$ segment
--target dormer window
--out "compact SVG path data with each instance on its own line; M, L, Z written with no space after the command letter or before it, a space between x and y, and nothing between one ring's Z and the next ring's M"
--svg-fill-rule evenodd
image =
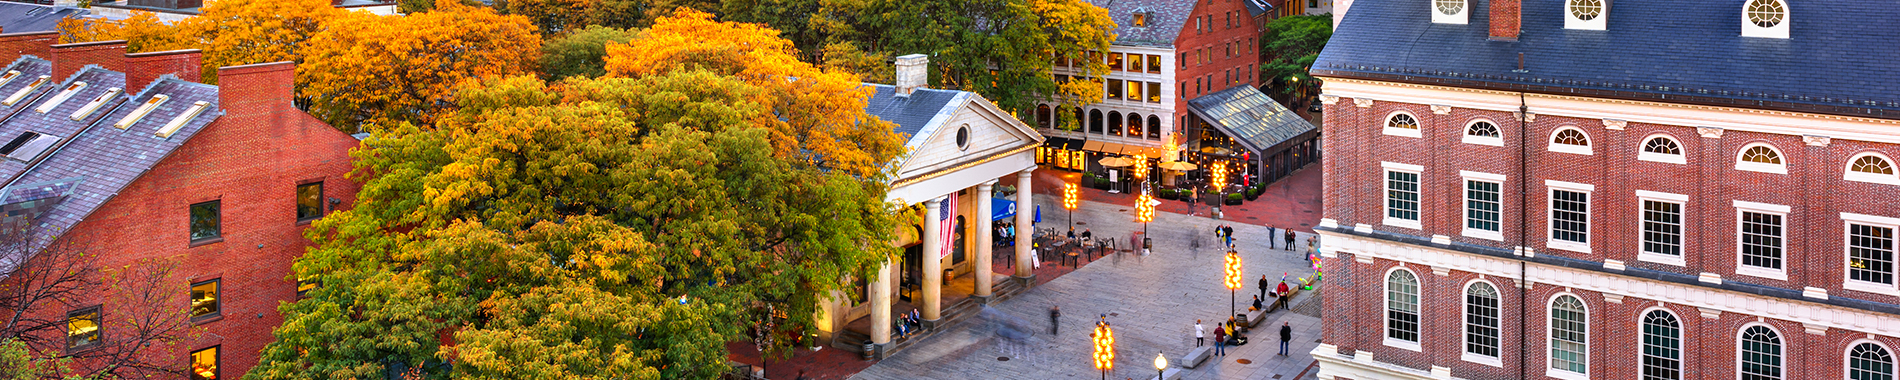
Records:
M92 100L70 115L70 119L77 121L83 120L99 109L106 103L121 93L123 89L116 87L112 87Z
M1566 12L1565 29L1605 30L1607 23L1608 4L1606 0L1566 0Z
M88 86L87 82L75 82L70 84L54 96L41 104L40 106L35 108L35 111L39 113L47 113Z
M0 106L11 106L21 101L39 87L44 85L50 81L50 76L42 75L26 86L20 89L3 100L0 100Z
M1132 25L1136 27L1143 27L1147 26L1148 22L1148 15L1144 13L1134 13L1132 16Z
M1741 34L1746 37L1779 38L1788 38L1789 20L1789 14L1787 4L1782 0L1750 0L1745 4L1742 14Z
M1431 0L1432 8L1432 22L1446 24L1467 24L1468 16L1468 7L1467 0Z
M154 95L118 122L114 124L114 127L120 129L126 129L139 121L145 116L149 114L170 98L166 95Z

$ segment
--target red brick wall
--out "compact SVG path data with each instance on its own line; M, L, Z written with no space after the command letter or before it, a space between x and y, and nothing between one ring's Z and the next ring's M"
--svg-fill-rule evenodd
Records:
M128 79L126 87L129 92L136 93L161 76L169 74L186 81L201 82L201 51L197 49L129 54L125 55Z
M1221 89L1258 83L1257 67L1259 63L1258 40L1261 24L1248 12L1241 0L1193 0L1197 3L1174 43L1176 57L1175 82L1163 85L1173 85L1178 92L1184 82L1187 90L1179 93L1180 100L1175 103L1174 122L1177 134L1186 127L1179 124L1181 117L1189 114L1186 101ZM1197 51L1208 51L1208 62L1203 62L1197 58ZM1201 29L1196 29L1195 18L1205 19ZM1196 77L1202 80L1201 90L1196 91L1195 83ZM1228 81L1228 72L1234 72L1236 79ZM1227 47L1231 43L1235 52L1230 56ZM1185 60L1180 59L1183 53L1187 54Z
M1490 38L1496 40L1505 40L1516 41L1521 29L1521 0L1491 0L1489 6L1489 20L1488 25Z
M52 76L55 81L63 81L87 65L98 65L108 70L124 72L125 66L126 40L115 40L52 45L51 50L52 57L48 59L53 61L53 72Z
M261 347L274 340L270 331L282 321L276 306L295 299L295 283L290 277L290 263L309 246L301 234L307 224L295 221L295 186L322 180L325 197L344 201L325 210L348 209L359 186L343 176L352 168L347 153L358 141L291 107L287 89L295 71L288 62L221 69L220 108L226 113L74 228L72 235L96 239L109 267L149 257L181 257L176 291L187 294L190 282L221 278L222 318L199 324L208 333L184 345L183 352L221 345L221 375L236 379L256 364ZM209 200L221 200L223 241L192 247L188 236L188 205Z
M57 40L60 34L54 30L44 32L32 32L0 34L0 64L9 64L24 55L32 55L42 58L51 58L51 47Z

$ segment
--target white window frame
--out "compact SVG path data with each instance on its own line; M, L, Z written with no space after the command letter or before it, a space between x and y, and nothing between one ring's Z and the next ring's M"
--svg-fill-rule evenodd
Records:
M1646 354L1643 328L1649 313L1659 311L1667 314L1677 322L1677 334L1676 339L1678 344L1676 348L1678 356L1677 361L1678 380L1684 379L1683 374L1688 371L1684 368L1689 365L1688 354L1685 343L1689 340L1687 336L1688 324L1678 312L1662 307L1653 306L1643 310L1636 314L1637 335L1637 346L1635 352L1635 363L1639 374L1637 378L1642 378L1641 371L1645 369L1644 359Z
M1382 224L1390 226L1422 230L1422 220L1425 212L1424 207L1426 203L1423 197L1424 189L1423 166L1391 162L1382 162L1381 188L1383 192L1380 198L1382 210ZM1391 217L1390 193L1391 185L1390 172L1402 172L1414 174L1418 177L1417 202L1418 210L1415 210L1419 218L1415 220L1410 220Z
M1733 200L1735 228L1734 249L1734 256L1737 260L1735 267L1735 274L1786 281L1787 277L1787 270L1790 264L1788 245L1790 206L1737 200ZM1746 265L1743 259L1743 212L1779 215L1781 220L1780 252L1781 256L1781 268L1775 269Z
M1658 133L1644 137L1639 144L1638 149L1638 160L1663 163L1680 164L1686 164L1686 154L1674 154L1656 153L1647 151L1647 146L1649 141L1659 138L1668 140L1675 144L1679 150L1686 150L1680 140L1671 135Z
M1543 305L1546 324L1544 341L1547 345L1544 351L1545 361L1543 365L1547 371L1545 376L1568 380L1590 380L1589 370L1594 366L1590 362L1590 339L1593 333L1590 322L1590 307L1584 297L1568 292L1560 292L1550 296ZM1551 361L1551 354L1554 349L1554 316L1552 312L1555 300L1563 296L1570 296L1576 298L1583 309L1583 319L1584 333L1582 358L1585 366L1585 373L1579 373L1553 367Z
M1843 169L1843 179L1849 181L1864 182L1895 185L1900 185L1900 163L1896 163L1893 159L1879 152L1863 152L1852 156L1847 160ZM1889 166L1895 169L1896 174L1892 175L1886 175L1854 171L1853 167L1856 162L1862 158L1868 156L1872 156L1886 161Z
M1894 360L1895 371L1900 372L1900 353L1896 353L1893 348L1880 341L1866 338L1861 338L1848 343L1843 350L1842 363L1842 371L1841 375L1843 379L1848 379L1852 372L1851 363L1854 348L1862 344L1872 344L1886 351L1890 357ZM1895 373L1896 378L1900 378L1900 373Z
M1584 155L1593 155L1593 149L1594 139L1585 131L1580 128L1572 126L1564 126L1553 130L1546 140L1548 151ZM1586 141L1586 145L1578 145L1562 144L1555 142L1555 136L1566 130L1574 130L1583 135Z
M1462 4L1459 12L1448 15L1438 10L1438 0L1426 0L1433 23L1444 24L1467 24L1468 22L1471 4L1469 0L1453 0Z
M1549 248L1588 254L1591 250L1590 244L1593 233L1590 229L1590 215L1595 202L1594 191L1594 185L1552 180L1546 180L1546 201L1544 205L1547 215L1545 229L1547 237L1546 247ZM1554 192L1559 190L1586 193L1585 212L1585 242L1576 242L1555 239L1554 228L1556 211L1552 202L1556 201Z
M1397 136L1415 138L1422 138L1423 120L1407 111L1395 111L1390 113L1384 118L1380 120L1383 135ZM1392 119L1398 115L1404 115L1412 119L1418 128L1414 129L1396 128L1390 126Z
M1736 379L1741 378L1744 366L1743 347L1744 337L1748 329L1757 326L1763 327L1775 334L1780 348L1778 359L1781 378L1786 380L1789 372L1788 357L1788 339L1779 329L1770 324L1759 322L1749 322L1739 327L1736 331L1734 340L1736 349L1734 359Z
M1503 351L1503 299L1503 290L1494 283L1483 279L1473 279L1465 283L1460 289L1461 300L1460 305L1460 342L1461 360L1469 362L1502 368L1501 355ZM1494 327L1497 331L1499 356L1488 356L1469 352L1470 336L1470 319L1469 308L1470 286L1478 283L1483 283L1492 288L1498 301L1496 306L1498 325Z
M1637 218L1637 242L1638 261L1678 266L1687 266L1684 257L1687 252L1686 222L1688 211L1687 206L1689 198L1687 195L1643 190L1636 190ZM1678 226L1679 234L1678 238L1679 254L1672 255L1663 253L1651 252L1646 249L1644 237L1646 230L1643 224L1647 223L1645 214L1644 201L1652 201L1676 204L1680 210Z
M1587 30L1606 30L1607 26L1607 19L1611 9L1611 0L1599 0L1602 8L1597 16L1591 20L1583 20L1578 18L1571 12L1573 0L1563 0L1562 17L1564 17L1564 29Z
M1386 346L1417 352L1422 352L1421 340L1422 342L1424 333L1423 301L1424 293L1423 279L1418 273L1402 266L1396 266L1387 270L1381 278L1382 284L1381 304L1382 308L1381 321L1382 343ZM1416 322L1418 331L1413 332L1418 336L1419 341L1405 341L1391 337L1391 283L1390 276L1397 271L1405 271L1413 277L1416 287L1414 313L1418 318Z
M1889 228L1893 228L1896 233L1895 251L1900 251L1900 218L1842 212L1840 216L1843 221L1842 239L1843 247L1842 265L1843 285L1844 289L1887 295L1900 296L1900 273L1893 273L1896 277L1895 284L1883 284L1872 282L1853 280L1851 272L1852 248L1850 240L1852 236L1851 226L1855 224ZM1900 272L1900 252L1895 252L1896 265L1895 272Z
M1747 144L1740 148L1734 156L1735 168L1737 170L1779 174L1787 174L1787 164L1790 158L1776 147L1766 143L1757 142ZM1751 162L1743 160L1743 155L1751 149L1758 146L1767 148L1774 152L1781 162L1781 164L1771 164Z
M1461 142L1470 144L1503 147L1502 132L1502 127L1490 120L1481 118L1469 121L1461 131L1462 137ZM1491 137L1475 136L1470 134L1471 127L1480 122L1490 124L1499 132L1499 136L1495 137Z
M1462 236L1498 241L1504 241L1502 231L1504 210L1503 206L1507 202L1504 196L1503 185L1507 179L1506 175L1460 170L1460 184L1462 201L1459 208L1461 232ZM1499 185L1498 196L1499 231L1491 231L1469 228L1470 216L1470 186L1469 181L1475 181L1495 183Z
M1773 27L1764 28L1752 22L1748 14L1749 7L1755 0L1744 0L1740 10L1741 36L1746 37L1773 38L1785 39L1789 38L1790 25L1793 12L1787 1L1779 0L1768 0L1779 2L1784 12L1782 21Z

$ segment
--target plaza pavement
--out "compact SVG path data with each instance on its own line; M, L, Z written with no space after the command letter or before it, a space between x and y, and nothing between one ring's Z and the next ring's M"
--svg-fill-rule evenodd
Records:
M1088 335L1098 315L1108 314L1116 336L1116 364L1108 379L1150 379L1156 375L1152 363L1158 351L1173 362L1194 347L1193 324L1198 317L1210 330L1229 313L1229 293L1222 283L1224 259L1211 230L1222 221L1161 211L1148 227L1154 242L1153 254L1145 257L1131 253L1108 256L995 305L988 316L971 318L857 374L851 379L1099 379L1103 375L1092 367L1092 343ZM1184 372L1182 379L1272 379L1317 378L1309 352L1317 346L1319 337L1318 292L1304 292L1293 300L1294 312L1278 311L1268 316L1261 329L1247 334L1251 342ZM1293 278L1312 276L1302 250L1269 249L1264 239L1268 228L1248 222L1234 222L1245 275L1235 308L1244 312L1261 274L1276 280L1285 272ZM1126 237L1141 229L1128 205L1087 201L1074 215L1078 230L1089 228L1098 236ZM1045 209L1043 226L1067 226L1058 198L1038 193L1034 201ZM1278 356L1278 325L1288 321L1295 330L1289 357ZM1060 335L1050 335L1048 309L1059 304L1063 308ZM1311 233L1299 232L1296 241L1301 248ZM1006 338L1026 330L1028 337ZM1200 249L1190 248L1200 238Z

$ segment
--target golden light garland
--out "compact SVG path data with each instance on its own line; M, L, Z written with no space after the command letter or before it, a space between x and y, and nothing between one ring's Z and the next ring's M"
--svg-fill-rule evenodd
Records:
M1226 268L1225 286L1231 290L1236 290L1241 288L1241 260L1236 251L1229 250L1226 256Z
M1141 194L1136 201L1136 221L1140 223L1148 223L1153 221L1155 213L1155 208L1153 198L1146 194Z
M1211 181L1212 186L1216 189L1223 189L1227 179L1226 161L1215 161L1210 165Z
M1102 371L1107 371L1112 370L1113 363L1115 355L1113 347L1115 342L1112 329L1105 323L1098 322L1094 334L1094 360L1095 368Z
M1063 191L1063 207L1068 210L1074 210L1078 208L1079 204L1079 194L1078 185L1074 183L1065 183Z

